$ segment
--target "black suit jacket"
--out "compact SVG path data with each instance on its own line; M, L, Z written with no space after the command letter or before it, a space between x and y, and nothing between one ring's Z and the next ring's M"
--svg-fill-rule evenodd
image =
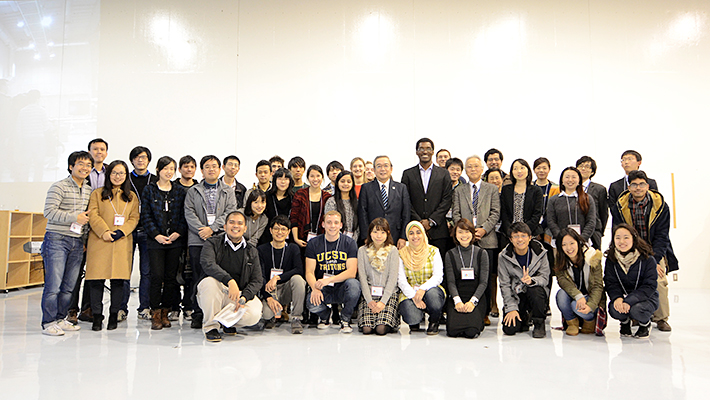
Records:
M587 190L587 194L593 198L597 209L597 217L595 231L591 238L594 248L601 250L601 238L603 237L608 219L608 214L607 191L604 186L591 181Z
M406 235L404 231L410 220L410 212L411 208L409 194L405 185L390 179L389 184L388 202L389 206L385 210L380 190L380 182L376 179L362 185L358 202L358 215L360 228L360 238L365 239L368 234L368 229L370 222L376 218L381 217L385 218L390 225L390 232L395 243L401 238L406 240Z
M626 176L619 180L612 183L609 188L608 195L608 199L607 203L608 209L614 208L619 197L624 191L628 189L626 182ZM649 188L653 190L658 191L657 184L655 180L649 178L648 180Z
M418 165L403 171L402 183L406 185L410 196L411 206L411 219L419 221L428 219L432 219L436 225L429 230L428 235L430 239L438 239L447 237L449 233L446 221L446 215L452 204L452 188L450 174L444 169L434 165L431 174L428 184L428 188L425 194Z
M530 227L533 237L542 234L543 230L539 223L543 214L544 196L541 189L536 185L528 185L525 194L523 213L523 221ZM501 210L501 225L500 232L507 238L509 229L513 222L514 212L514 184L503 185L500 196Z

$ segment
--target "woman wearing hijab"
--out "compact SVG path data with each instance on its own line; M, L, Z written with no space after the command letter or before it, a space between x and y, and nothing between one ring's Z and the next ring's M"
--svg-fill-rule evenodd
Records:
M443 264L439 251L435 246L429 245L425 230L421 223L417 221L412 221L406 226L407 245L399 251L400 259L398 282L399 287L402 292L400 296L400 312L404 321L410 326L410 332L420 331L420 324L423 320L425 311L429 316L429 324L427 330L427 335L437 335L439 331L439 322L445 300L445 291L441 285L443 278Z

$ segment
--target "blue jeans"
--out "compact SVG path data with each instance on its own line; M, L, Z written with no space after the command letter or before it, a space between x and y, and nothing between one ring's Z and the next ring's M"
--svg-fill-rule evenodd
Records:
M138 246L139 254L140 279L139 288L139 305L138 310L139 312L150 307L150 266L147 245L147 234L143 231L135 231L132 233L133 237L133 254L135 254L135 247ZM124 282L124 294L120 309L128 312L128 306L127 306L130 296L130 279Z
M399 306L399 310L404 322L410 325L416 325L420 323L424 320L424 312L429 313L429 320L432 322L438 323L441 317L445 300L444 292L438 287L434 287L434 288L427 290L423 298L426 307L424 310L417 308L412 299L406 299L400 302Z
M84 247L82 238L76 238L55 232L46 232L41 250L41 254L43 258L45 271L45 284L41 300L42 318L42 326L65 318L72 298L72 293L80 273Z
M593 310L589 313L583 313L579 312L576 308L577 302L571 297L561 288L556 295L556 302L559 309L564 319L568 321L573 319L577 317L580 317L586 321L590 321L594 319L596 311L597 310ZM585 295L585 300L588 300L589 296Z
M340 319L344 322L349 322L361 295L361 287L360 283L357 279L351 278L336 284L333 287L327 286L322 289L323 301L317 306L311 303L311 294L307 294L307 300L306 304L309 311L318 315L321 320L327 320L330 314L330 309L326 306L329 304L344 304L340 314Z

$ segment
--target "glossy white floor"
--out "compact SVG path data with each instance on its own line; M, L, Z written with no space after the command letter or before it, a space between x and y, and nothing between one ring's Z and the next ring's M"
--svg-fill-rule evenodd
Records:
M693 316L699 305L710 303L710 291L672 291L672 334L653 329L650 340L620 339L617 322L611 320L605 338L589 336L567 337L560 331L549 328L561 325L557 310L548 321L548 338L533 341L528 333L504 338L496 321L476 340L446 338L444 331L438 337L428 337L421 333L410 335L407 328L385 337L366 337L358 333L343 335L333 328L323 332L308 328L303 335L292 335L283 327L271 331L227 338L220 343L205 343L201 331L177 324L171 329L152 332L148 321L137 321L135 312L114 331L92 332L89 324L81 323L82 330L62 337L43 336L39 328L41 287L0 295L0 399L90 398L98 399L153 398L213 398L234 395L238 398L317 398L358 399L370 397L387 398L476 399L510 398L559 398L648 399L705 398L710 382L710 318ZM131 300L131 310L136 306L135 293Z

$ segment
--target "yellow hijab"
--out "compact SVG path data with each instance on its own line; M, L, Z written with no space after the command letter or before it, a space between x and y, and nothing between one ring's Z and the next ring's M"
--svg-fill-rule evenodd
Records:
M426 264L429 254L429 249L428 238L426 234L426 231L421 223L417 221L412 221L407 226L405 231L408 241L406 246L399 251L399 253L405 267L413 271L421 270ZM415 248L409 240L410 231L413 227L417 227L423 233L423 241Z

